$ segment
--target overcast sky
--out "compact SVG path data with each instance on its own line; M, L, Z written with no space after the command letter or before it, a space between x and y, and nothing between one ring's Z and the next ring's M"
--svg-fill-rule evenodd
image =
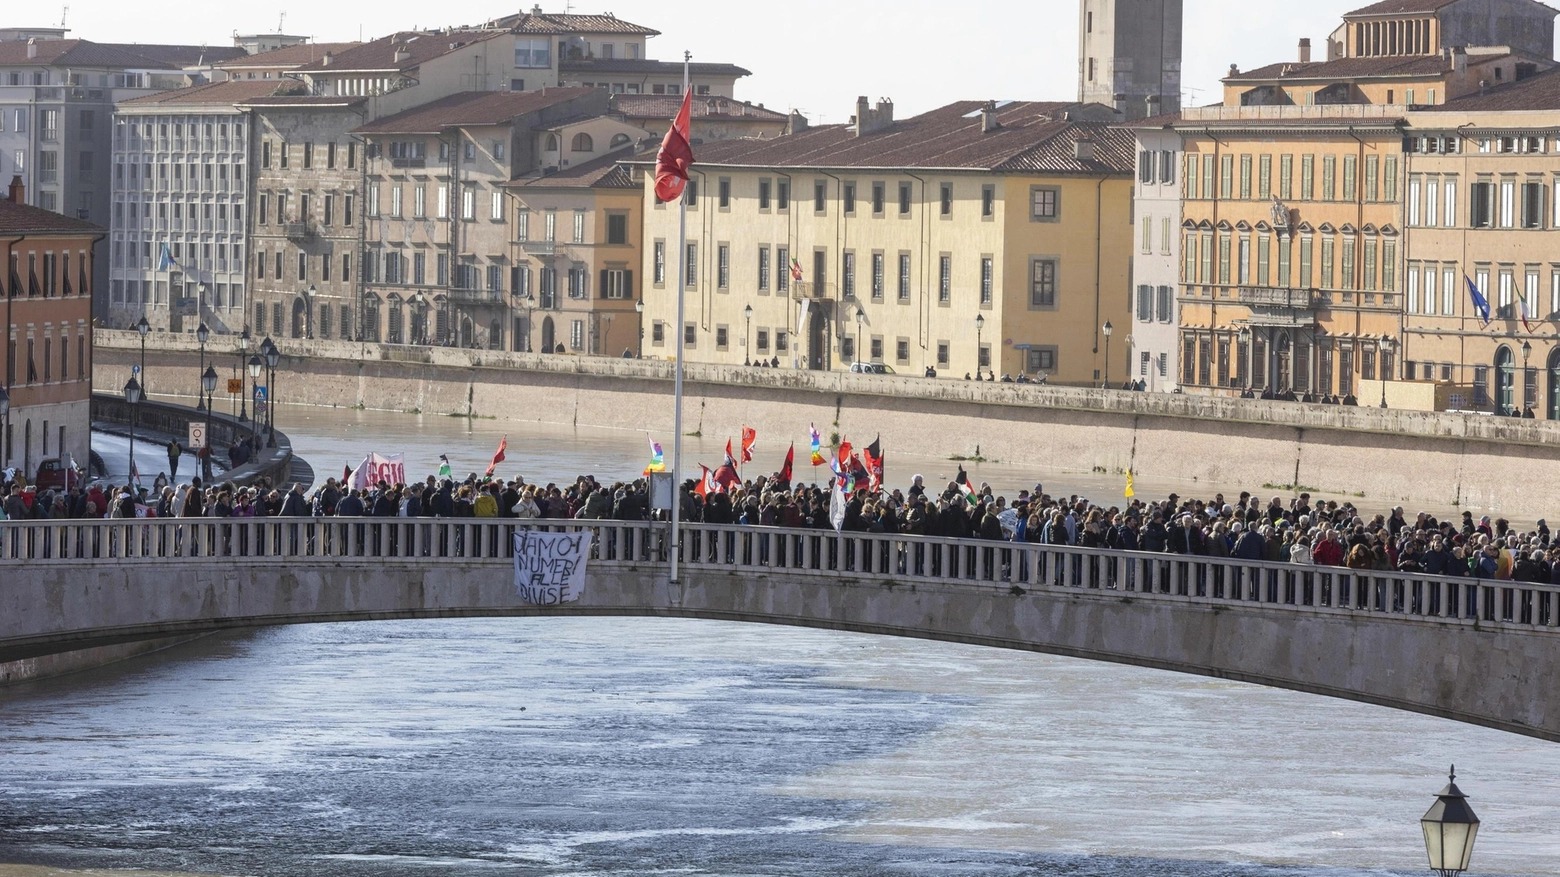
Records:
M816 122L841 122L853 111L855 96L892 97L900 117L962 99L1072 100L1077 94L1077 0L961 0L787 0L759 5L722 0L595 0L597 5L575 2L573 12L607 12L663 32L649 43L649 56L672 61L686 49L698 60L738 63L755 74L737 84L737 96L779 109L799 108ZM430 5L410 0L342 0L304 3L246 2L70 0L70 36L103 41L230 44L232 33L276 32L281 12L286 12L285 31L327 41L372 38L393 30L477 23L519 9L485 0L444 0L436 5L441 18L429 20ZM1183 83L1192 104L1218 101L1219 79L1233 62L1246 69L1295 57L1297 39L1309 36L1324 58L1324 40L1345 13L1368 0L1324 0L1295 4L1256 0L1186 0ZM61 7L25 4L45 21L19 16L20 5L6 14L6 25L57 25ZM561 0L543 5L547 11L564 11Z

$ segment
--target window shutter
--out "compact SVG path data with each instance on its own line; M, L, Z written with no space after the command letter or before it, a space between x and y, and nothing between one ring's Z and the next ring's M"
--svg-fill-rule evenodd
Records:
M623 290L624 298L630 300L634 299L633 282L633 274L632 270L623 270Z
M603 268L600 272L600 281L598 289L598 295L602 298L606 298L608 294L609 284L609 271Z

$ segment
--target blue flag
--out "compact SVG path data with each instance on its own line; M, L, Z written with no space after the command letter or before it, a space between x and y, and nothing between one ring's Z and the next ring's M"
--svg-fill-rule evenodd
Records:
M160 245L159 262L156 270L161 271L166 271L176 267L180 267L173 258L168 244L164 243Z
M1471 279L1465 274L1465 280L1475 312L1479 315L1484 325L1488 325L1490 321L1490 307L1488 301Z

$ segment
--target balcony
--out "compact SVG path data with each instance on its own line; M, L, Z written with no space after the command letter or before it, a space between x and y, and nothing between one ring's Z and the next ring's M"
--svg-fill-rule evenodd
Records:
M469 289L452 287L447 290L447 295L450 300L455 302L473 304L490 304L503 305L505 301L505 296L502 291L494 290Z
M1287 288L1259 287L1241 287L1238 291L1238 301L1244 305L1267 308L1284 308L1298 310L1312 310L1320 305L1320 297L1315 290Z
M523 241L520 245L523 252L530 256L552 256L556 254L557 250L557 246L555 242L551 241Z
M834 297L838 290L838 284L826 282L813 282L793 281L791 285L793 298L797 300L809 299L816 300L826 300Z
M289 240L298 241L304 241L312 238L314 234L313 230L306 221L291 221L283 223L283 233Z
M391 164L393 168L426 168L426 158L391 158Z

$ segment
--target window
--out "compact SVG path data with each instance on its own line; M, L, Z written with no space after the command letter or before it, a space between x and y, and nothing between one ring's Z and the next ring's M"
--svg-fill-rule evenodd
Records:
M628 241L628 216L621 214L610 214L608 218L608 245L626 245Z
M1140 182L1146 184L1154 183L1155 177L1155 152L1144 150L1139 153L1138 169Z
M722 243L717 246L717 289L729 289L730 273L730 245Z
M1503 179L1499 187L1499 222L1501 228L1513 228L1515 223L1515 206L1516 184L1514 179Z
M770 248L766 246L759 246L758 251L757 282L757 289L761 291L768 291L770 287L771 264L770 260L771 252Z
M729 178L719 178L717 186L717 204L718 208L724 210L729 209L731 197L731 182Z
M653 322L651 332L652 340L652 344L659 346L664 344L665 328L664 322L658 320Z
M475 215L475 191L470 187L462 189L462 207L461 218L464 220L473 220Z
M778 211L785 211L789 209L790 195L790 185L788 180L779 180L776 184L776 206Z
M898 299L902 302L909 302L911 295L911 253L900 253L898 257Z
M984 218L994 218L995 194L995 186L987 184L982 186L982 199L981 216Z
M938 341L937 348L936 361L938 366L945 368L949 366L950 352L950 344L946 341Z
M980 262L980 304L985 305L991 305L993 298L994 261L992 256L982 256Z
M697 327L695 323L689 322L684 325L683 338L683 344L685 348L690 349L696 348Z
M1303 155L1301 162L1301 184L1300 199L1304 201L1310 201L1314 199L1314 173L1315 159L1314 155Z
M547 68L551 66L550 39L517 39L515 43L514 58L514 66L518 68Z
M939 302L948 304L951 300L951 278L952 274L951 263L951 254L941 254L939 261Z
M1160 151L1159 167L1160 177L1160 183L1163 185L1172 185L1175 181L1175 170L1174 153L1168 150Z
M776 329L774 336L775 351L780 352L787 352L789 348L788 334L784 330Z
M775 252L776 278L776 290L782 292L788 291L791 278L789 249L785 247L777 247Z
M593 141L589 134L582 132L574 136L571 141L571 151L588 153L594 151Z
M1492 204L1494 193L1494 186L1492 182L1486 181L1472 183L1470 190L1470 206L1469 226L1475 228L1491 228Z
M1137 293L1137 304L1136 319L1141 322L1151 322L1153 318L1153 287L1146 285L1139 285Z
M684 283L686 288L692 289L697 287L697 253L698 243L691 242L686 245Z
M1170 323L1174 321L1173 302L1174 291L1172 286L1160 286L1157 290L1157 314L1159 323ZM1160 373L1163 374L1163 368Z
M755 337L756 350L760 353L767 353L769 350L769 334L767 329L760 329L756 330Z
M1054 309L1057 304L1057 261L1053 259L1033 259L1031 263L1031 287L1030 304L1031 308Z
M875 301L882 301L884 297L885 277L885 260L883 252L873 252L872 256L871 269L871 298Z
M1031 218L1035 221L1056 221L1059 217L1059 201L1060 189L1053 187L1045 187L1037 186L1031 188Z
M953 201L953 185L950 183L942 183L940 187L940 215L945 216L951 216Z
M845 336L840 339L840 355L842 359L848 362L855 362L855 338L851 336Z
M1543 227L1545 187L1541 181L1529 181L1522 183L1522 229L1538 229Z
M907 216L911 213L912 193L912 188L910 183L906 182L901 182L898 189L899 195L899 215L903 216Z
M856 210L856 187L854 182L850 182L842 184L842 196L844 212L848 215L853 215Z
M771 192L771 181L768 179L760 179L758 186L758 206L761 211L770 210Z
M872 185L872 213L876 216L880 216L884 213L885 199L885 184L882 182L874 182ZM1560 186L1560 178L1555 185Z
M574 210L572 217L572 243L585 243L585 212L582 210Z
M827 183L821 180L814 183L814 212L820 214L826 211Z
M490 196L490 219L494 221L502 221L504 217L503 202L503 193L495 189Z

